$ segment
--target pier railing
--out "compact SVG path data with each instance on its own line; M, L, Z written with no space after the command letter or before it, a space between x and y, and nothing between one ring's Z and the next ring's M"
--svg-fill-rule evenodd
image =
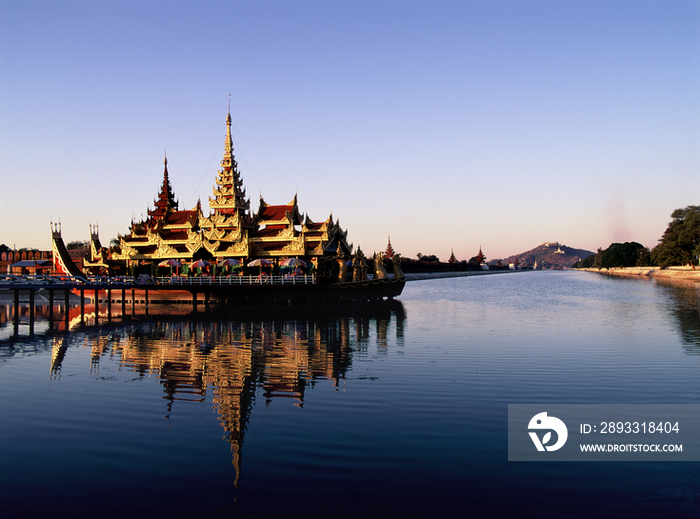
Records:
M260 276L245 275L241 276L201 276L187 277L183 276L163 277L153 278L153 283L157 285L180 285L184 286L215 285L233 286L238 285L302 285L313 284L315 280L313 275L299 275L295 276L289 275L264 275Z
M12 287L18 285L36 286L49 285L69 285L71 286L85 283L85 279L67 275L24 275L0 274L0 288L7 287Z
M26 286L28 288L40 288L46 285L63 285L73 288L102 288L106 289L115 287L154 288L161 286L180 286L184 287L204 286L272 285L307 285L315 283L315 275L274 275L212 276L180 276L162 277L140 276L136 278L125 276L112 277L106 276L89 276L85 278L80 278L69 276L37 276L1 274L0 279L0 288L14 288Z

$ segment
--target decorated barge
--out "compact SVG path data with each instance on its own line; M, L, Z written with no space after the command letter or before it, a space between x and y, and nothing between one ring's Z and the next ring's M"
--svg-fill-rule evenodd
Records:
M209 211L206 215L199 200L193 209L182 210L176 200L169 178L167 156L165 160L162 184L153 206L140 221L132 220L128 232L117 237L108 248L101 245L97 226L90 226L90 251L80 268L72 261L61 237L60 224L52 224L53 272L110 284L128 284L134 289L149 290L152 300L164 302L196 301L200 293L220 301L260 299L317 299L362 300L390 299L401 294L405 283L398 255L393 258L393 274L388 274L384 266L385 258L380 254L369 260L347 240L347 233L331 213L324 221L316 222L299 210L296 193L288 204L271 206L261 195L257 212L253 212L235 159L229 107L223 158L209 200Z

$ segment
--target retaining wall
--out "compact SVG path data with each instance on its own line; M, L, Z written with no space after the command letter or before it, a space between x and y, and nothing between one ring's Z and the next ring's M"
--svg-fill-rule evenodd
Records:
M693 269L690 267L668 267L664 268L656 267L627 267L623 268L607 268L599 269L595 268L577 269L578 270L618 276L641 276L693 280L700 281L700 269Z

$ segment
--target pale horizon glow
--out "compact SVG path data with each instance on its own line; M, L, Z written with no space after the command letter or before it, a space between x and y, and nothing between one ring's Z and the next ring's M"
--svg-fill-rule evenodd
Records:
M549 241L592 251L615 242L636 241L650 248L659 241L674 209L700 204L700 10L699 2L589 1L413 1L117 2L4 2L0 7L0 100L1 242L11 247L50 249L50 222L61 222L64 241L89 240L89 225L98 224L103 245L123 233L151 207L161 187L165 149L173 189L182 209L193 208L200 199L205 213L223 151L227 107L230 95L236 158L254 211L261 193L270 204L287 204L297 193L300 210L318 222L333 214L365 254L385 250L390 235L393 249L406 257L432 253L445 262L453 249L458 260L468 260L482 248L488 259L505 258Z

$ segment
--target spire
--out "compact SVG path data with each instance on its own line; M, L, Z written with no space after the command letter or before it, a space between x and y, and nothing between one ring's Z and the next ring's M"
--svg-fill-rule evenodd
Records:
M237 169L237 164L233 151L233 141L231 131L230 96L229 94L229 105L226 120L227 129L226 134L223 159L221 162L221 169L218 173L213 190L213 197L209 197L209 206L218 214L224 214L229 215L238 213L248 217L250 209L250 201L246 197L246 192Z
M480 244L478 256L477 254L476 259L476 260L478 264L483 264L486 260L486 256L483 254L482 249Z
M231 133L231 126L230 103L230 95L229 93L228 111L226 121L227 128L227 132L225 141L224 156L224 161L222 162L227 162L227 158L229 166L233 157L233 145Z
M395 255L395 253L392 247L390 239L390 235L388 238L388 244L385 252L384 255L385 258L390 259Z
M155 206L153 210L148 210L148 215L157 219L163 219L170 213L178 210L178 204L175 199L169 179L167 164L167 155L164 156L164 166L163 181L160 192L157 199L154 203Z

